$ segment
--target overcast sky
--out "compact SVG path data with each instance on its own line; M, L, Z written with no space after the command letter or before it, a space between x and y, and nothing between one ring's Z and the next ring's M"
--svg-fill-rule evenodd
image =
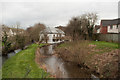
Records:
M0 24L5 24L9 26L15 25L18 21L20 23L22 28L26 28L30 26L34 25L34 24L39 22L44 24L48 27L54 27L59 25L63 25L63 26L67 25L68 21L74 16L78 16L85 13L90 12L94 12L98 13L99 19L99 20L103 19L114 19L118 17L118 1L120 0L102 0L98 1L94 0L83 0L85 1L79 0L41 0L43 1L39 0L40 1L36 0L18 0L16 3L15 0L12 0L8 2L8 0L2 0L2 2L0 4L0 13L2 13L2 16L0 16L1 20L0 19ZM100 21L97 22L98 25Z

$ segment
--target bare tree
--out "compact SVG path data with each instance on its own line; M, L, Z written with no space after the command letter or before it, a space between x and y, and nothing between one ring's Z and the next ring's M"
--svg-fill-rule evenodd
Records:
M72 36L73 40L80 39L78 38L83 39L83 36L85 39L86 36L84 35L88 34L90 40L91 38L92 40L93 30L94 26L97 20L97 14L95 13L87 13L89 14L84 14L80 16L74 17L70 20L68 24L66 29L66 33L71 36Z
M90 40L91 38L92 40L93 31L95 24L97 21L98 17L96 13L86 13L88 14L84 14L80 17L84 20L85 20L84 25L86 25L87 32Z
M40 31L44 29L45 27L45 25L40 23L39 23L35 24L35 25L28 28L27 29L26 31L29 33L29 36L32 42L37 41L35 42L39 41L39 35Z

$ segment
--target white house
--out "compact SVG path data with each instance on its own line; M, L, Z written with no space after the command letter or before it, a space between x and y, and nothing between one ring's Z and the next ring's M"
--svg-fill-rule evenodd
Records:
M120 28L120 25L110 25L112 26L108 26L108 33L119 33L118 28L119 26Z
M52 27L47 27L47 28L40 32L40 39L39 40L44 43L59 43L64 41L64 39L65 33L61 30L57 28L52 28L54 27L50 28Z

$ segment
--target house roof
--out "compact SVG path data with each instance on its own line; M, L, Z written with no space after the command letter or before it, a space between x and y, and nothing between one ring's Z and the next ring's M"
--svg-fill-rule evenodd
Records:
M63 34L65 33L61 30L57 28L50 27L46 27L42 32L41 30L41 33L54 34Z
M65 31L66 27L64 26L58 26L54 28L62 29L60 30Z
M116 19L108 20L101 20L101 25L104 26L108 26L113 25L120 24L120 18Z

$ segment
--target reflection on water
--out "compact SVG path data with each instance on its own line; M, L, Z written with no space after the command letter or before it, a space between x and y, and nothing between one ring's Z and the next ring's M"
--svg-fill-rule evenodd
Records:
M75 64L71 63L68 63L64 61L60 58L56 57L58 56L52 55L50 55L54 53L54 48L53 50L54 45L49 45L51 46L42 47L40 50L40 54L41 54L43 55L48 57L42 58L42 63L45 64L46 68L47 68L47 72L49 72L53 75L54 75L58 78L90 78L90 72L87 71L89 70L82 69Z
M48 58L47 58L45 62L46 66L47 64L46 68L47 66L47 71L52 73L52 74L57 76L55 77L65 77L63 78L67 77L67 73L65 69L64 70L64 66L62 60L58 59L56 56L52 56Z

